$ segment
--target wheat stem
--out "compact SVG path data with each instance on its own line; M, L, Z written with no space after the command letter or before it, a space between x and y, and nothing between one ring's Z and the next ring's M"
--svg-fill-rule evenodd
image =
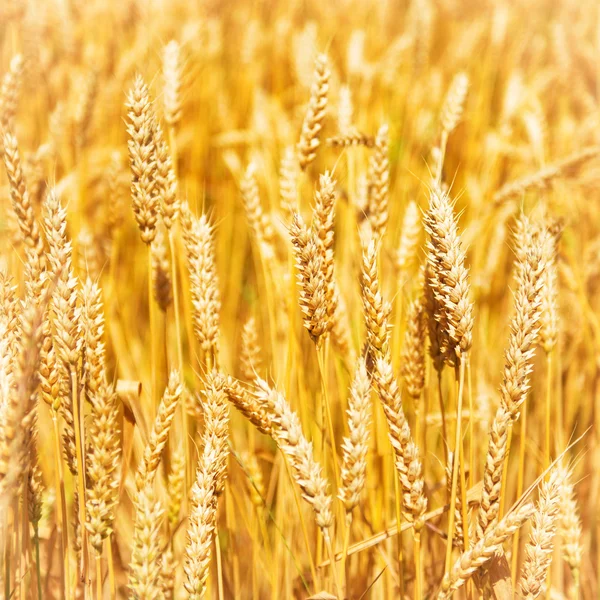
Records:
M61 580L62 592L62 596L68 599L71 597L70 590L70 572L68 550L68 530L63 468L62 467L62 456L57 416L55 412L52 413L53 428L55 469L55 484L58 495L57 518L57 526L60 527L59 545L61 561L61 568L63 576Z
M455 511L458 482L458 478L459 468L464 468L464 465L460 465L460 460L462 441L461 431L462 419L462 413L465 367L465 357L461 355L458 370L458 377L459 383L457 405L457 415L455 432L454 451L455 460L453 461L452 474L452 486L451 490L448 529L448 533L445 564L445 574L449 573L451 565L455 520ZM465 522L465 528L468 523Z

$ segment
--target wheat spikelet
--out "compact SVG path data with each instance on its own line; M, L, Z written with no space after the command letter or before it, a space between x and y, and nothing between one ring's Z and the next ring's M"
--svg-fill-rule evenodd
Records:
M103 341L104 323L100 288L88 278L83 290L83 313L82 318L85 337L85 382L86 396L92 407L92 416L88 428L89 442L87 454L86 528L90 535L89 540L98 554L102 554L102 541L111 534L115 508L118 501L118 483L117 472L120 455L120 444L117 419L118 415L116 396L107 384L105 368L105 350Z
M29 521L33 526L37 536L37 532L40 521L42 517L43 499L43 493L44 489L42 473L37 460L34 454L28 475L28 511Z
M154 299L162 312L166 312L173 300L172 289L171 268L168 256L167 244L163 231L158 227L155 238L151 244L152 279Z
M341 486L338 492L338 496L348 513L352 511L359 504L360 496L365 484L366 458L368 450L371 415L370 399L371 383L367 371L365 362L362 358L358 361L350 393L347 410L349 435L343 439L342 444Z
M382 125L379 129L375 141L373 153L369 161L369 189L367 213L371 229L372 234L376 239L381 239L385 232L388 220L389 180L389 166L388 129L387 125Z
M543 283L543 291L541 297L540 332L539 330L540 343L545 353L550 354L556 345L558 334L558 296L557 281L558 277L556 261L557 261L557 249L559 233L554 235L549 231L549 235L546 238L546 255L547 261L542 275Z
M467 75L461 72L455 75L448 90L443 106L440 119L443 131L447 134L451 133L456 127L461 119L469 86L469 79Z
M335 314L337 298L334 268L334 231L335 209L335 183L328 171L319 177L319 187L315 194L315 208L313 214L312 231L319 244L325 289L325 297L327 316L330 322Z
M136 484L139 491L151 485L156 475L161 458L162 451L166 444L173 419L175 415L175 411L182 395L183 389L180 378L180 374L174 369L169 376L169 380L158 409L154 424L144 451L143 457L136 474Z
M174 529L178 523L183 497L184 497L186 458L183 446L181 445L175 448L171 455L171 467L168 476L167 488L168 490L168 521L171 529Z
M425 486L418 449L412 438L411 431L403 410L399 388L393 374L390 358L388 354L383 358L377 359L373 378L376 390L381 401L388 425L390 442L394 452L395 464L402 488L402 500L404 508L413 524L415 531L419 531L424 526L424 515L427 509L427 499L425 495Z
M502 383L500 389L501 401L509 411L514 419L518 417L519 407L525 399L529 386L529 379L532 369L532 360L535 353L535 344L539 331L539 323L541 315L541 299L543 292L544 279L543 274L546 268L548 259L547 245L548 241L547 232L533 227L526 216L522 216L520 228L524 232L524 240L517 239L516 251L517 263L516 274L515 311L512 319L508 347L505 353L505 363Z
M258 244L259 250L262 256L267 260L271 260L275 257L274 238L274 232L273 225L269 216L264 211L261 205L258 184L256 178L256 168L254 163L250 163L245 172L240 186L244 205L248 221Z
M550 475L549 479L541 484L538 502L532 520L532 527L528 542L525 547L525 559L522 569L520 584L521 594L524 599L532 600L539 596L546 579L547 570L552 560L552 554L554 546L554 537L557 527L557 519L559 515L565 473L560 469L555 469Z
M160 573L162 550L160 542L160 533L164 512L159 501L157 501L151 485L149 483L145 488L138 490L134 499L135 505L135 512L134 533L131 560L129 566L129 579L128 586L131 591L131 597L137 600L145 600L159 597Z
M19 53L11 58L9 69L2 79L0 87L0 121L1 129L10 130L14 127L14 121L17 110L23 70L23 58Z
M489 433L489 442L484 473L482 496L478 516L476 532L476 539L481 540L488 530L493 527L497 520L499 511L502 476L508 445L509 428L511 421L511 415L505 406L501 405L498 409Z
M160 598L163 600L170 600L174 599L176 579L176 570L178 566L178 562L175 557L172 549L167 547L164 551L160 559L160 570L158 580L158 587L160 591Z
M78 259L77 263L79 275L89 277L94 280L98 280L102 270L102 264L103 258L101 254L101 250L97 239L95 239L90 229L86 226L82 226L77 236L76 243L77 252L76 253Z
M516 532L533 513L534 509L533 504L524 504L509 513L472 547L461 555L454 565L450 573L445 576L440 591L437 596L438 600L450 598L454 592L462 586L477 570L494 556L501 549L504 542Z
M71 375L76 371L82 348L82 340L79 329L80 311L78 295L78 282L74 275L72 264L72 247L66 233L66 210L62 207L54 190L50 190L45 200L44 211L45 232L49 247L48 261L51 275L57 279L51 302L51 321L54 332L52 345L61 371L58 378L62 388L60 392L60 413L64 421L64 449L67 463L72 474L77 475L75 426L73 414L73 402L78 400L71 397Z
M285 148L280 164L279 179L280 198L281 206L289 217L292 217L295 212L298 212L298 169L296 156L293 147L290 146Z
M350 130L347 132L333 137L327 138L326 143L335 148L344 148L356 146L363 146L369 148L373 148L377 144L374 137L360 132L356 130Z
M583 556L582 537L582 523L579 514L575 492L571 479L571 474L569 471L565 476L561 493L561 501L558 527L562 542L561 549L563 558L569 567L576 585L578 585Z
M150 244L155 236L157 217L160 206L156 188L156 176L157 172L155 138L154 134L155 126L154 116L150 102L148 89L141 76L138 75L128 95L127 103L129 122L127 130L129 136L128 145L132 178L131 188L132 206L143 243Z
M55 329L55 345L57 354L67 370L76 365L80 356L82 341L78 334L78 326L80 310L78 304L78 283L75 277L72 265L72 244L68 239L66 230L67 226L66 211L60 202L54 190L50 190L47 196L44 208L45 232L49 247L49 264L54 275L58 277L55 293L52 298L53 318Z
M227 407L223 392L214 385L215 377L212 384L209 380L205 396L205 429L203 435L203 449L199 458L195 482L191 492L191 508L188 527L184 566L184 586L190 600L199 600L204 597L206 590L205 586L211 557L211 545L216 526L216 518L218 495L223 488L228 454L227 436L228 420Z
M205 214L198 219L194 218L187 207L181 212L184 217L184 237L188 261L193 308L194 331L202 350L211 360L216 361L218 356L218 345L220 300L214 254L214 239L213 228Z
M8 335L0 344L0 360L6 373L6 363L11 352L15 352L17 357L14 372L14 379L11 386L10 368L7 377L0 387L3 395L0 407L0 487L0 508L5 508L10 503L13 493L18 490L20 479L28 471L30 446L33 434L32 429L35 422L35 403L38 380L38 369L42 331L41 322L47 299L43 299L39 307L34 304L25 307L21 321L21 340L16 349L10 349L5 346Z
M319 135L322 128L327 106L327 97L329 86L330 74L326 55L320 54L315 61L315 68L311 90L311 95L303 123L299 142L297 148L299 165L303 171L316 158L316 152L320 144Z
M242 340L240 355L240 361L241 373L245 380L251 383L257 375L259 370L261 349L259 343L255 318L251 316L246 321L243 327L241 336Z
M348 311L339 287L336 282L335 291L335 311L331 318L331 329L330 333L332 344L344 358L345 362L349 369L356 363L356 353L351 336L350 321Z
M104 331L104 319L100 287L88 278L85 283L82 290L82 301L81 323L85 339L84 344L84 350L85 359L83 367L83 376L87 401L92 402L94 395L106 382L105 365L105 345L103 341Z
M24 176L16 137L11 132L5 132L3 136L3 143L4 149L3 156L10 187L12 205L15 212L24 243L28 251L28 261L37 267L31 272L31 276L36 278L40 276L44 266L44 261L43 257L44 247L32 204L31 204Z
M410 201L406 208L403 218L401 230L401 235L395 257L395 265L402 283L407 278L409 271L415 261L421 233L420 217L420 213L416 202Z
M304 325L313 341L317 346L321 344L330 327L330 321L328 317L327 292L327 285L323 276L324 268L320 243L312 231L308 229L299 214L295 212L290 229L290 235L294 249L299 291L299 303L303 315Z
M508 183L499 189L493 196L493 200L496 205L503 203L523 195L527 192L533 190L543 190L549 187L555 179L572 175L587 162L597 156L600 151L600 146L591 146L566 157L555 163L547 166L532 174Z
M160 209L165 227L170 230L179 213L179 203L177 195L177 181L172 162L172 158L164 138L162 128L157 119L153 119L153 143L155 150L155 165L156 169L154 174L156 186L156 193L158 197Z
M247 418L260 432L271 436L272 428L270 420L270 416L264 405L260 404L255 397L248 392L240 383L231 377L227 377L217 376L216 381L220 383L225 391L229 400L243 416Z
M401 357L401 374L404 380L406 389L412 398L419 399L425 384L425 355L427 328L427 319L425 302L423 297L419 297L411 303L408 312L405 336Z
M445 333L438 341L441 353L447 363L452 367L470 348L472 343L473 307L470 298L470 289L467 270L464 265L465 254L463 250L453 209L449 196L435 186L431 191L429 207L424 219L424 225L429 237L427 242L428 282L433 295L434 305L433 317Z
M170 127L177 127L181 119L181 56L180 45L176 40L172 40L165 45L162 55L162 68L164 81L163 90L163 100L165 120Z
M385 355L388 344L389 316L391 312L391 306L383 300L380 289L377 271L377 249L375 239L363 243L362 258L362 267L360 279L362 303L366 327L366 338L369 354L374 359Z
M278 446L289 462L295 479L301 490L302 496L312 508L315 514L316 523L319 528L326 530L333 525L332 498L328 492L328 483L322 472L321 467L314 457L312 444L306 438L303 433L298 416L291 408L283 395L275 390L270 388L266 381L257 378L256 397L262 405L268 407L272 415L272 434Z

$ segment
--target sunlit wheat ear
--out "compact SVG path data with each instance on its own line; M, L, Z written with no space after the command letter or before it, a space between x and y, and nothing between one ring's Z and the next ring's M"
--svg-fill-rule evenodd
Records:
M522 224L516 229L525 231L524 241L517 240L516 286L514 315L512 319L508 347L505 353L505 361L502 384L500 388L501 401L511 414L513 419L518 417L520 407L526 396L529 386L530 375L533 368L532 363L539 331L544 285L544 272L548 263L548 234L545 230L532 226L524 215L521 218Z
M378 131L375 141L373 152L369 162L369 189L367 213L371 229L372 235L377 239L381 239L385 232L389 216L388 211L389 189L389 155L388 129L387 125L382 125Z
M561 502L559 518L559 532L562 542L561 547L562 557L569 567L573 578L575 590L577 590L579 583L580 573L583 557L582 532L582 522L580 517L574 488L571 479L571 473L568 472L563 482L563 488L561 492Z
M18 105L23 69L23 58L19 53L11 59L8 71L3 76L0 88L0 129L5 130L11 130L14 126L14 121ZM0 155L2 151L0 146Z
M170 127L177 127L181 119L181 90L182 68L181 51L179 43L175 40L172 40L165 45L162 55L162 66L164 83L163 88L163 101L165 120Z
M540 344L546 354L552 352L556 345L558 336L558 285L557 260L558 244L561 233L559 229L553 232L549 228L548 233L545 237L546 255L546 266L543 272L543 291L541 295L540 340Z
M105 323L103 311L101 291L98 285L88 278L82 289L82 298L81 323L84 336L83 344L85 352L85 359L83 365L83 378L87 400L92 402L94 396L106 382L105 364L106 356L105 344L103 339Z
M44 484L41 470L38 463L36 455L34 458L29 470L27 485L28 485L28 512L29 520L33 527L35 532L38 530L40 521L42 516Z
M518 418L521 405L526 400L539 326L539 320L541 308L542 276L546 260L544 246L540 237L544 233L532 227L526 217L522 216L521 223L516 230L525 232L522 238L517 239L516 254L517 258L516 271L515 312L512 320L508 346L505 352L505 361L503 378L500 388L500 404L490 430L490 436L484 472L482 496L478 516L476 534L477 539L481 539L486 532L497 520L499 510L503 468L507 458L509 429L512 422Z
M162 452L167 442L171 425L183 391L179 373L174 370L170 373L168 384L160 403L153 427L147 442L142 460L136 474L136 484L138 490L142 490L146 487L152 485L160 463Z
M226 474L228 454L228 415L226 399L223 390L214 385L215 378L208 382L205 394L205 429L202 436L203 448L199 457L195 481L191 491L191 508L188 525L184 564L184 587L190 599L199 600L205 596L211 556L211 546L216 527L218 495L223 489Z
M72 245L67 236L66 210L62 206L54 190L50 190L44 204L44 225L49 248L48 258L49 268L49 277L56 278L55 288L51 300L50 313L54 336L53 345L61 372L58 379L62 388L60 392L60 412L64 422L63 444L68 467L73 475L77 475L75 426L73 412L73 402L71 386L71 375L76 372L83 342L79 330L80 312L78 287L72 264Z
M365 362L362 357L358 362L349 396L347 409L349 435L343 439L342 444L341 486L338 492L338 496L348 513L358 506L365 483L366 466L366 459L369 444L371 417L371 382L366 367Z
M367 351L370 357L366 365L371 370L370 362L386 355L388 344L389 318L391 307L388 302L384 301L380 288L377 269L377 248L375 240L371 239L368 243L363 240L362 249L362 266L360 277L361 294L366 330Z
M427 321L425 299L421 296L413 301L410 306L408 312L406 329L401 357L401 372L406 389L412 398L419 399L425 384L425 361L427 326Z
M130 163L132 175L131 191L133 211L144 243L150 244L155 236L156 225L160 204L156 188L156 178L157 172L155 138L154 133L154 115L150 101L148 88L139 74L128 95L127 104L129 122L127 126Z
M155 170L154 175L155 179L156 191L159 201L159 207L164 225L167 229L171 229L179 213L178 189L176 177L172 162L172 157L164 138L162 127L158 120L154 117L153 122L153 143L155 150Z
M394 261L400 283L403 284L407 279L410 273L411 268L416 261L422 228L420 222L421 217L419 209L415 201L410 201L406 208L403 218L400 239L397 248Z
M375 147L376 142L374 137L366 134L365 134L355 130L344 134L328 138L327 139L327 144L335 148L344 148L356 146L363 146L369 148Z
M552 182L556 179L569 176L575 173L588 161L598 156L600 152L600 146L591 146L572 154L551 165L547 166L532 174L508 183L499 189L493 196L493 200L496 205L504 203L514 198L522 197L526 192L534 190L543 190L551 186Z
M444 600L451 597L453 593L461 587L488 561L501 549L504 542L512 536L534 512L533 504L524 504L508 514L499 522L481 539L458 559L449 574L444 577L440 591L437 596L438 600Z
M135 515L132 552L129 567L129 579L128 586L131 590L132 598L139 600L158 597L160 569L161 563L160 559L163 551L160 541L160 534L164 513L160 503L156 498L151 483L138 491L133 499L135 508Z
M299 175L297 159L292 146L285 148L280 164L279 179L280 200L281 206L285 213L287 218L291 219L294 213L298 211L298 173Z
M160 227L157 230L156 236L151 245L152 271L153 294L156 302L162 312L166 312L173 299L172 290L171 266L169 261L167 241L163 231Z
M273 225L270 217L262 208L256 176L256 168L254 164L250 163L245 172L240 187L243 202L249 224L258 245L260 253L264 259L272 261L275 257L274 232Z
M271 417L267 407L263 404L252 394L236 380L231 377L217 376L216 379L223 388L229 400L240 413L245 417L262 433L267 435L271 435L272 431Z
M328 171L319 177L319 186L315 193L315 205L312 224L313 234L318 241L322 261L323 277L325 285L325 296L328 318L331 322L336 311L338 297L336 290L334 255L335 196L335 183Z
M163 600L173 600L175 592L176 579L179 562L176 558L173 550L169 547L167 547L162 554L160 560L160 570L158 580L158 587L160 591L159 597Z
M27 253L27 262L31 279L39 279L44 268L45 261L44 254L44 245L37 222L34 209L31 203L24 176L16 137L11 133L5 132L2 138L4 150L3 157L9 182L10 195L12 204Z
M424 526L424 516L427 509L427 499L425 493L425 485L418 447L413 440L408 422L403 411L400 391L396 380L393 374L390 357L377 358L373 377L374 386L382 404L389 430L388 436L394 452L395 464L402 488L402 505L417 532Z
M443 131L447 134L451 133L457 126L462 116L465 102L469 87L469 79L467 75L461 72L454 76L446 95L441 113L440 120Z
M291 408L283 395L270 387L264 380L257 379L256 396L262 406L267 407L272 416L272 436L290 464L294 478L301 490L302 496L313 509L317 526L325 531L333 525L332 498L328 491L329 485L322 472L321 466L314 458L312 443L307 440L303 433L298 416Z
M218 358L219 314L221 306L214 252L214 230L207 217L203 215L198 219L191 215L189 208L185 207L182 212L183 233L188 262L192 298L194 331L203 353L212 360L214 365Z
M30 443L33 435L32 427L35 422L35 401L37 397L38 373L42 328L42 317L47 300L43 299L40 306L32 304L25 307L21 321L21 338L16 348L7 348L5 344L9 337L8 335L0 341L0 359L6 372L6 362L11 360L9 353L15 353L16 361L12 386L8 386L11 380L9 368L8 377L0 386L3 401L0 405L0 487L0 509L6 509L20 485L20 479L29 467L29 459Z
M88 428L87 465L86 522L90 543L98 555L102 554L103 540L110 535L118 501L118 470L121 452L118 425L118 411L116 395L107 382L103 336L104 332L104 319L100 288L88 279L83 290L83 306L82 319L85 336L85 382L86 396L91 405L91 417Z
M313 341L317 346L321 344L330 327L330 320L328 316L327 295L327 288L324 276L323 257L318 239L305 224L300 215L296 213L293 218L290 230L290 234L294 250L299 292L299 303L303 317L304 325Z
M241 373L244 379L248 382L252 382L257 375L260 369L260 358L261 350L258 337L258 333L255 319L251 315L243 325L241 339L240 362Z
M328 61L326 55L322 54L317 57L315 64L315 69L311 91L311 95L303 123L299 141L297 147L298 159L301 169L305 170L310 163L315 159L317 150L320 144L320 140L319 136L322 128L327 106L327 97L329 86L330 72L328 66Z
M446 363L453 366L459 362L461 356L470 350L472 342L473 314L473 305L470 298L470 287L468 277L468 271L464 265L465 257L451 200L446 192L434 185L430 193L429 207L424 219L424 225L428 235L427 248L427 284L430 289L430 310L433 310L433 318L441 329L441 336L434 336L441 355Z
M539 596L545 583L548 569L552 560L552 554L554 547L554 538L557 528L557 521L561 507L564 478L566 474L562 469L555 469L550 475L549 479L541 484L538 502L532 520L532 528L525 549L525 560L522 568L520 586L522 598L532 600Z

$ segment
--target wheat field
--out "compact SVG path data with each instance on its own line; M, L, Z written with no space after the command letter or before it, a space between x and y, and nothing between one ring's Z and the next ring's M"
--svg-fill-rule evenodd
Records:
M600 599L600 6L590 0L407 0L289 0L1 0L0 10L0 595L12 599L416 599Z

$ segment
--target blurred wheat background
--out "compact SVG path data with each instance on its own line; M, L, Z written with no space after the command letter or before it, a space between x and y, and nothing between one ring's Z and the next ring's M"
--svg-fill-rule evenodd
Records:
M341 0L337 2L244 0L2 0L0 4L0 457L0 594L8 598L249 598L513 598L600 598L600 480L600 7L593 1Z

